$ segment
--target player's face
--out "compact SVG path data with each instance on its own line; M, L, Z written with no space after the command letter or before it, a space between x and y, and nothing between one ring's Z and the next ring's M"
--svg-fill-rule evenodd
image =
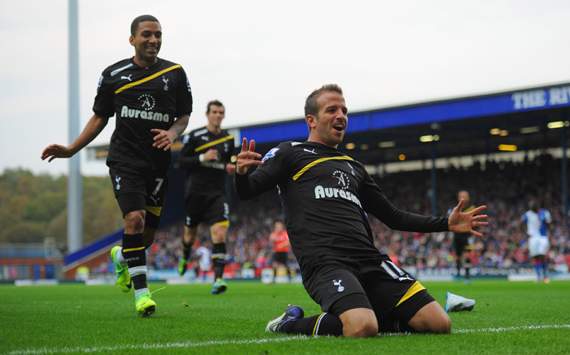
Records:
M162 39L162 32L160 23L152 21L144 21L139 24L135 35L130 37L130 43L135 49L135 55L141 59L148 63L154 63L160 50Z
M348 122L347 109L344 98L341 94L333 91L326 91L318 97L317 102L319 109L317 117L308 116L308 123L311 129L311 139L332 147L335 147L342 142L347 128Z
M225 109L223 106L211 105L209 110L207 113L207 118L209 123L213 126L217 128L221 127L222 120L224 119L225 115Z

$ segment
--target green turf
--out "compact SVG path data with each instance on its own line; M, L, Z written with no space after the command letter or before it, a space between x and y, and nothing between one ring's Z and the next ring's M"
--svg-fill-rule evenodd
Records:
M307 314L317 313L319 309L306 294L301 285L265 285L258 283L230 282L228 293L217 296L209 295L209 285L190 285L168 286L154 297L158 305L157 313L151 319L136 318L132 294L124 294L114 287L73 285L34 287L0 286L0 353L28 350L47 353L91 351L104 353L137 354L142 352L170 354L175 353L266 354L332 354L343 353L360 354L445 353L468 354L570 353L570 282L554 282L548 285L529 283L511 283L503 281L477 281L470 285L458 283L425 283L430 292L443 303L446 290L477 299L477 304L473 312L451 314L454 330L460 332L465 329L480 329L474 333L457 333L447 336L428 335L384 336L368 339L319 338L287 339L263 332L266 322L281 313L288 302L303 305ZM482 328L521 327L530 325L562 325L567 327L556 329L523 329L497 333ZM150 348L140 349L141 342L147 344ZM268 339L264 344L258 341Z

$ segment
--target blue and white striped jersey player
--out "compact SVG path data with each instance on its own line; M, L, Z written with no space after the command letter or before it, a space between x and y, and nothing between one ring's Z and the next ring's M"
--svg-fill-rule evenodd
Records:
M547 255L549 247L548 232L549 226L552 222L552 218L549 211L538 207L538 203L534 200L529 203L529 210L523 214L522 219L523 224L526 229L526 232L529 238L528 243L529 255L533 261L538 281L549 282L547 272L548 268L547 261Z

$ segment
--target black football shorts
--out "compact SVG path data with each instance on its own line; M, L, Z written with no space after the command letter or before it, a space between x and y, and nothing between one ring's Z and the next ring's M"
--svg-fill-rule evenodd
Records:
M208 194L194 193L190 192L185 202L186 208L186 218L185 225L188 227L194 227L202 223L212 225L217 223L229 221L229 206L223 194Z
M122 169L114 167L109 169L110 177L113 185L113 189L120 208L124 216L130 212L138 210L145 210L150 211L155 215L160 216L161 209L164 203L164 198L167 187L167 176L165 172L142 171L138 172L130 169Z
M387 257L378 265L370 265L358 271L340 264L324 266L314 273L310 280L304 281L305 287L309 294L321 307L324 312L329 312L338 316L348 310L358 308L365 308L372 309L377 317L380 332L397 332L407 328L407 323L421 308L434 300L424 287L405 271L394 264Z

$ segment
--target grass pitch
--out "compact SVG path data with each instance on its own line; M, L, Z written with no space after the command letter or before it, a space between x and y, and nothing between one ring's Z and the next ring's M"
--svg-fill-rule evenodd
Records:
M301 285L267 285L251 282L230 282L228 292L217 296L209 295L210 285L186 285L168 286L153 297L158 305L156 314L146 320L135 316L133 294L122 294L118 289L110 286L61 285L57 286L33 287L0 286L0 353L25 354L78 353L88 352L126 354L152 353L280 354L448 354L570 354L570 282L554 282L548 285L532 283L511 283L503 281L475 281L471 286L458 283L425 283L431 294L443 304L446 290L476 299L477 304L473 312L451 313L454 334L446 336L439 335L415 335L383 336L367 339L289 337L264 333L265 323L280 314L289 302L303 306L307 315L318 313L320 309L307 295ZM156 289L162 286L157 284L150 287Z

